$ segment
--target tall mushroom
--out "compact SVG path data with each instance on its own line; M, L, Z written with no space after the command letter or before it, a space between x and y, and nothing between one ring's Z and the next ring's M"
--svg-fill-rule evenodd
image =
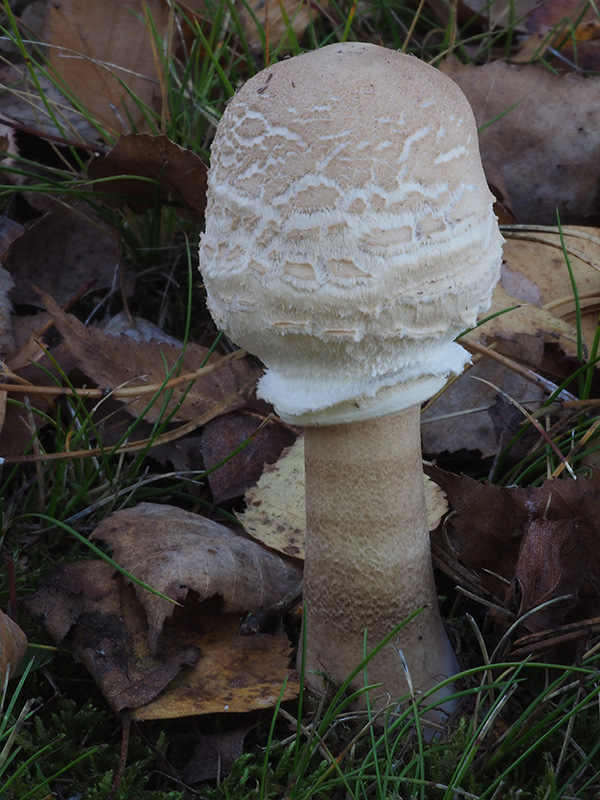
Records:
M228 104L212 145L206 229L199 248L211 316L233 341L260 357L267 368L258 390L286 421L305 426L307 534L305 573L307 667L343 680L362 658L365 628L371 648L419 606L424 610L402 630L397 645L384 648L369 666L368 675L395 699L408 689L396 648L402 649L415 689L426 690L458 669L439 614L430 555L420 450L420 404L440 389L450 374L461 372L469 356L453 339L488 306L499 273L502 243L479 156L476 125L466 98L452 80L415 58L371 44L334 44L272 65L249 80ZM309 672L308 681L319 689L322 678Z

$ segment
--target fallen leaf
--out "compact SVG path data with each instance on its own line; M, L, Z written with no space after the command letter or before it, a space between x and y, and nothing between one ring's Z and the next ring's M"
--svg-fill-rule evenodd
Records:
M44 291L50 291L57 302L62 305L78 290L93 280L93 289L111 287L115 277L115 266L119 261L119 245L105 224L92 216L89 207L74 201L72 205L65 201L52 201L51 207L39 218L28 224L22 234L10 244L3 264L16 282L10 296L14 303L39 306L39 295L34 287Z
M571 622L600 616L600 594L597 577L600 573L600 546L597 535L600 500L600 470L587 477L547 480L539 487L518 488L479 483L464 475L454 475L432 466L426 470L446 492L452 512L445 521L443 533L439 528L432 536L434 543L446 556L446 567L453 562L464 566L470 571L472 583L516 612L514 586L517 579L522 595L520 612L525 612L548 600L570 594L575 601L552 604L522 623L531 630L558 626L567 620Z
M172 199L179 205L191 210L199 219L203 215L206 202L206 182L207 168L198 155L177 145L165 135L132 134L121 137L113 149L105 155L97 155L88 165L88 176L92 182L110 178L94 185L96 190L122 196L117 199L107 199L110 205L126 206L139 213L156 206L158 202L165 203ZM137 180L131 177L114 179L124 175L136 175L147 180Z
M250 612L271 606L298 586L301 580L301 567L255 542L209 519L172 506L143 503L134 508L117 512L102 521L92 534L92 539L103 541L110 546L115 560L141 580L174 600L181 601L194 591L201 601L218 595L222 600L224 613L243 611ZM165 621L173 614L173 604L136 585L136 593L145 610L148 621L150 648L155 651Z
M207 375L200 375L192 384L184 383L169 390L172 394L166 407L164 394L148 409L148 405L166 378L168 372L181 357L182 346L153 341L138 341L127 335L113 336L94 326L86 326L75 317L62 311L52 298L44 294L44 304L54 319L54 324L63 336L65 345L79 364L82 371L102 389L113 389L119 386L136 387L157 386L155 391L129 397L126 408L131 415L137 416L143 412L146 420L152 422L173 412L171 422L188 421L205 414L211 410L222 414L224 401L227 400L227 410L243 403L242 394L236 375L241 375L246 381L253 373L251 366L236 366L225 361L221 367ZM171 377L196 372L206 359L209 350L189 342L179 371ZM209 360L208 364L218 364L221 357L215 354ZM174 412L175 406L180 403L179 408Z
M304 0L252 0L248 3L240 4L237 10L244 32L245 38L252 49L262 52L264 47L264 36L267 31L271 48L278 51L292 48L297 40L301 39L307 27L328 4L327 0L322 0L318 4Z
M548 378L552 376L551 363L555 363L556 384L563 381L562 355L574 360L578 357L578 333L575 323L575 301L569 272L561 246L560 235L552 230L524 231L508 228L501 278L493 293L492 305L486 315L498 314L460 338L465 345L480 341L495 342L496 351ZM497 387L521 404L538 403L549 393L499 363L483 358L448 387L423 413L423 451L432 457L444 452L454 453L459 450L478 450L483 458L492 458L498 450L499 441L487 410L495 401ZM579 296L584 351L589 353L596 331L600 298L600 232L596 229L565 226L563 235ZM473 378L483 378L494 386L484 384ZM550 361L550 344L552 352L559 354Z
M510 490L487 483L480 483L464 475L456 475L428 465L426 471L446 493L452 513L445 522L443 535L439 530L433 532L432 538L450 557L461 562L470 570L483 590L500 599L504 597L513 580L525 524L538 508L537 498L531 501L529 511L524 507L530 495L523 489Z
M533 632L555 627L568 621L568 613L579 605L579 591L587 572L581 568L588 560L588 551L574 519L551 520L542 518L533 520L527 526L523 543L515 569L515 575L520 587L521 597L519 616L526 614L546 602L567 595L566 599L529 614L523 622L524 628Z
M271 463L277 460L283 449L294 441L295 436L289 429L276 422L270 422L263 426L264 420L251 415L238 412L223 415L211 421L204 426L201 439L201 452L205 470L213 470L208 477L214 501L219 504L225 500L241 496L260 479L266 463ZM246 441L252 438L242 450L230 458L231 454ZM225 459L229 459L215 469L213 468Z
M550 265L543 257L549 253L539 246L536 253L529 253L533 262L527 267L525 273L519 271L519 264L525 264L525 255L519 252L519 247L506 243L506 261L502 268L501 280L494 291L492 304L487 315L499 314L492 319L467 333L461 340L467 344L471 341L480 341L483 335L487 340L500 339L510 342L523 342L537 338L539 344L557 343L566 356L575 357L577 350L577 330L575 325L542 306L543 301L538 284L528 278L529 274L537 275L538 281L542 282L555 264ZM522 361L536 367L540 365L543 352L543 346L537 348L537 355L533 354L528 347L524 347ZM515 280L529 284L525 293L520 292L515 285ZM561 280L555 269L556 281L555 286L557 298ZM523 299L533 290L537 296L536 301ZM510 294L506 289L508 285L516 294ZM517 260L513 261L512 255L517 252ZM596 279L600 288L600 274ZM591 302L583 302L591 307Z
M513 231L520 238L512 238L510 231L504 247L504 261L500 287L507 293L505 298L494 297L493 310L512 299L529 304L517 313L511 312L488 323L482 330L486 335L506 337L507 323L515 330L528 332L527 316L548 342L557 342L565 354L572 357L576 357L575 301L572 282L558 231L535 231L520 233ZM590 350L596 331L600 298L600 230L595 228L581 228L566 225L563 229L563 238L580 301L582 331L585 345Z
M12 676L25 655L27 647L27 639L24 633L18 625L9 617L4 612L0 611L0 686L4 687L7 679Z
M60 646L68 650L87 667L114 711L141 719L162 719L220 712L241 712L272 707L277 701L283 682L287 681L284 699L292 699L298 692L298 682L289 666L290 643L286 635L242 637L236 635L239 620L234 616L218 613L208 604L188 599L185 608L178 609L162 635L158 652L151 652L148 640L148 626L144 610L133 591L106 561L96 560L68 564L49 577L33 596L25 600L25 606Z
M433 459L444 453L455 453L459 451L473 451L479 453L479 458L491 458L497 453L499 442L489 410L495 402L499 388L512 398L523 404L538 403L548 395L545 391L496 361L486 358L480 358L425 409L422 415L422 446L427 458ZM543 336L511 334L514 341L501 342L495 347L496 351L521 363L535 365L540 363L544 352ZM473 334L476 341L483 335L479 330Z
M550 3L539 3L526 18L526 27L531 36L521 41L519 51L513 60L524 61L524 56L529 60L543 58L555 68L563 71L569 68L591 72L600 70L600 27L595 9L585 0L554 0Z
M555 224L557 207L563 221L595 213L600 203L600 139L595 133L600 127L600 105L597 101L600 77L585 78L575 74L557 75L542 67L528 65L524 67L511 65L498 61L479 66L464 65L453 59L447 59L440 68L461 87L473 108L478 127L495 120L480 132L480 147L485 170L489 173L498 172L509 192L508 204L519 223Z
M425 474L425 497L427 508L427 522L429 531L435 530L449 511L449 506L445 493L437 483Z
M274 464L266 464L262 474L255 487L249 489L245 496L246 509L236 515L249 535L271 548L289 556L303 559L305 552L306 521L304 483L304 437L299 437L292 446L283 450L280 459Z
M61 0L50 4L46 26L50 63L57 81L83 105L92 117L110 130L123 131L123 125L132 125L138 132L146 126L143 107L153 107L159 86L159 76L156 69L158 58L154 51L154 36L163 41L169 29L169 7L160 0L131 0L125 4L120 0L103 0L102 4L91 0ZM152 20L152 27L147 23L147 18Z
M113 710L118 713L125 709L136 708L148 702L167 686L180 669L195 662L199 654L198 648L181 647L175 652L162 652L160 656L148 653L147 638L147 625L141 608L131 588L114 576L114 568L100 559L68 564L49 576L34 595L24 601L28 612L42 624L44 628L60 646L71 651L77 660L81 661L92 675Z
M286 634L273 635L260 633L252 636L237 636L239 621L238 615L217 614L203 618L199 616L198 611L191 608L188 629L196 630L195 637L202 651L202 656L192 670L174 680L168 690L144 707L133 712L135 718L147 720L188 716L192 714L237 713L274 708L280 696L285 701L297 697L300 683L291 662L291 644Z
M284 450L276 464L266 465L257 485L245 494L246 510L236 514L247 533L270 548L288 556L304 559L306 527L304 466L304 437L299 437L292 446ZM425 476L425 491L428 514L428 523L430 530L434 530L449 509L443 490Z

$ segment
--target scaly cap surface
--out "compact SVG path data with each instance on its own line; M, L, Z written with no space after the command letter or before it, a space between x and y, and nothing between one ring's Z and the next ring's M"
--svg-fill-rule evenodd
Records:
M450 373L462 371L469 355L452 340L488 306L500 270L502 243L479 156L477 132L471 108L458 86L438 71L415 58L371 44L349 43L333 45L277 63L251 78L229 102L212 145L206 228L200 247L200 264L214 321L234 342L260 357L268 369L258 389L285 420L301 424L330 424L374 417L398 411L425 400L441 387Z

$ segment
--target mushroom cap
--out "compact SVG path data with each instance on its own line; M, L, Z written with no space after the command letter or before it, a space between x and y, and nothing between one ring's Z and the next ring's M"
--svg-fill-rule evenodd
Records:
M259 395L271 402L283 419L300 424L331 424L381 416L424 401L442 387L449 374L462 371L469 355L452 340L489 306L500 268L502 241L480 159L476 125L468 101L454 82L419 59L371 44L345 43L331 45L272 65L249 80L229 102L212 143L205 231L200 243L200 267L204 277L209 309L217 325L235 342L260 358L268 368L259 385Z

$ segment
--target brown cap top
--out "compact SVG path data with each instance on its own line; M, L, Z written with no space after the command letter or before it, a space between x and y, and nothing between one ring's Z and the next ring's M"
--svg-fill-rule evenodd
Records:
M450 373L461 371L469 356L453 340L488 304L499 273L502 243L479 156L476 127L469 104L456 83L416 58L370 44L347 43L334 45L277 63L251 78L229 102L212 146L206 228L199 248L212 317L233 341L260 357L268 368L259 389L285 419L303 424L323 424L379 416L421 402L440 388Z

